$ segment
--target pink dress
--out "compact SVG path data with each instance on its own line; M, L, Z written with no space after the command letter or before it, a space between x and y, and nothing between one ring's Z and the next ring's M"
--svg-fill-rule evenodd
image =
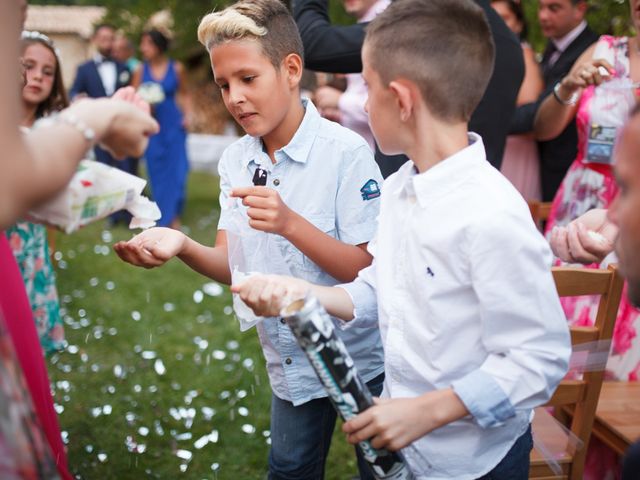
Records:
M0 231L0 295L0 315L3 316L7 331L13 343L18 361L23 372L37 418L33 421L42 427L58 470L59 475L65 480L73 478L68 471L66 454L63 444L51 393L49 378L42 350L21 275L5 234Z
M541 196L541 190L539 166L539 155L537 143L531 136L524 134L520 135L509 135L506 140L504 155L500 171L510 181L526 200L540 200Z
M546 229L547 237L554 226L563 226L592 208L608 208L619 191L613 173L611 154L615 138L620 126L626 119L635 101L632 88L617 103L609 99L609 112L603 112L602 106L607 104L606 94L591 87L583 91L576 118L579 140L577 157L569 169L554 199ZM627 381L637 381L640 374L640 338L637 334L640 329L640 312L629 303L625 285L613 335L612 348L606 369L606 378ZM612 451L592 437L587 458L584 479L591 480L619 477L619 460ZM628 38L603 36L599 39L593 58L606 58L616 69L614 79L629 79L629 57ZM599 297L563 297L562 304L570 323L574 325L592 325L596 315ZM606 268L606 264L616 262L615 254L611 254L600 264L592 264L587 268ZM556 259L556 265L561 265L561 261Z

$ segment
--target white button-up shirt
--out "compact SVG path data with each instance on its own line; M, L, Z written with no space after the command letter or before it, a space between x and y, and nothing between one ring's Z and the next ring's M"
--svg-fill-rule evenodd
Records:
M117 83L117 68L114 61L105 59L101 54L97 54L94 58L97 68L100 77L107 96L111 96L115 91Z
M438 389L453 388L472 415L435 430L404 450L413 472L421 479L476 479L494 468L529 426L532 408L546 402L566 372L571 349L567 323L558 298L550 270L552 256L548 245L534 225L525 201L506 179L487 162L481 137L470 133L470 146L419 175L410 161L384 182L377 237L368 245L375 262L361 272L354 283L343 285L354 301L356 318L345 327L378 317L385 354L385 394L390 397L413 397Z
M313 104L304 98L305 114L302 122L289 144L275 152L276 164L272 163L262 146L260 138L244 136L225 150L219 163L221 216L217 229L230 230L229 192L232 188L250 186L257 166L268 170L267 187L276 189L285 204L323 232L346 243L355 245L369 242L375 235L382 179L379 169L367 144L359 135L335 123L321 118ZM266 318L257 325L272 389L278 397L298 405L327 394L288 326L276 318ZM383 372L383 355L379 331L374 321L371 326L365 325L350 331L338 331L364 380L368 382ZM282 236L274 236L290 274L320 285L334 285L338 282ZM261 256L251 256L256 261L261 260L261 266L247 265L249 271L260 271L264 273L282 273L278 262L265 253Z

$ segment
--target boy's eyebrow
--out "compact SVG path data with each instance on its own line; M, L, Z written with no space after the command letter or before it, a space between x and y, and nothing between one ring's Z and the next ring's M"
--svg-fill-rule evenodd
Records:
M255 75L257 73L255 69L253 69L250 67L244 67L240 69L232 72L231 73L230 77L236 76L240 76L244 75L249 74ZM216 83L220 80L225 80L225 77L219 76L215 76L214 74L214 80Z

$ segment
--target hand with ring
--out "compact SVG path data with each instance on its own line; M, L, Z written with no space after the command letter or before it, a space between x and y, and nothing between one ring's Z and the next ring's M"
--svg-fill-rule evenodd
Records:
M614 77L615 70L610 63L603 59L593 59L574 66L568 75L563 78L560 87L562 91L563 98L568 98L581 89L592 85L596 86Z

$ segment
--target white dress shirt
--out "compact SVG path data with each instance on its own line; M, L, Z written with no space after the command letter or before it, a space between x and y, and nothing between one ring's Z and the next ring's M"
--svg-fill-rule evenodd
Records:
M549 60L549 66L554 65L561 55L585 29L587 26L587 22L583 20L580 24L573 29L563 37L559 39L551 39L555 46L556 50L551 56Z
M97 68L100 77L107 96L111 96L115 92L117 79L117 70L115 62L106 58L99 54L97 54L94 58Z
M550 272L552 255L548 245L534 225L525 201L509 181L488 163L480 136L470 134L471 145L419 175L410 160L384 182L377 236L368 246L375 260L352 284L343 285L355 303L355 319L344 328L378 317L385 354L385 397L413 397L438 389L452 387L472 414L430 433L403 450L411 468L420 479L477 479L495 467L529 426L533 408L545 402L565 374L571 350L567 323Z

